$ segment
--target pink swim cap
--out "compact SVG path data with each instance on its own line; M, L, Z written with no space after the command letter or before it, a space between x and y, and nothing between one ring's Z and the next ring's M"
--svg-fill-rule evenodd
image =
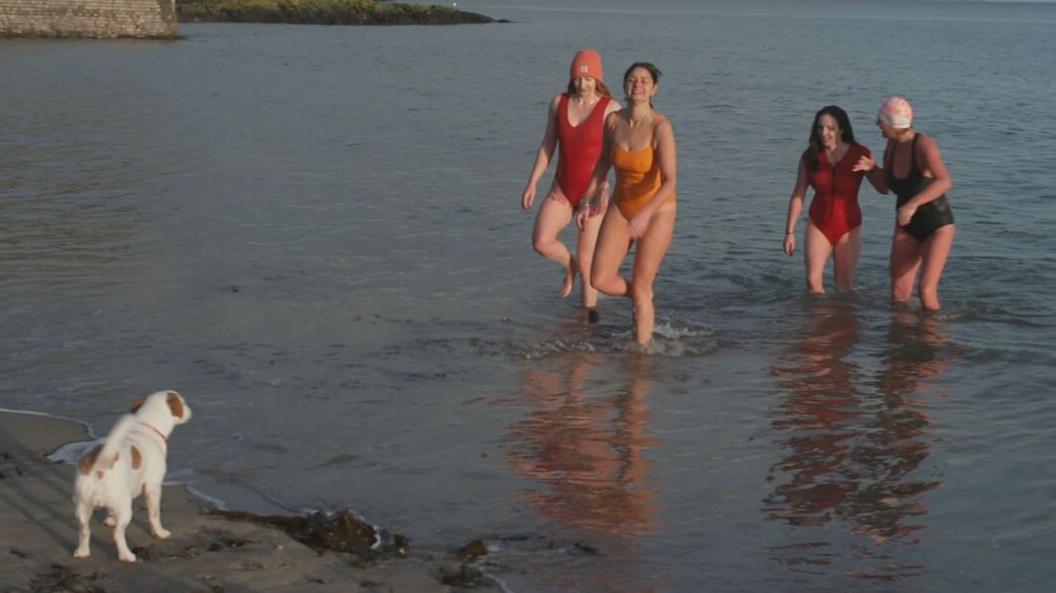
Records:
M584 49L577 52L571 64L570 71L570 79L586 76L590 76L599 81L603 81L602 66L602 62L600 54L593 50Z
M913 115L913 110L909 101L902 97L898 96L892 96L884 101L881 106L878 113L878 118L891 127L897 129L906 129L911 127Z

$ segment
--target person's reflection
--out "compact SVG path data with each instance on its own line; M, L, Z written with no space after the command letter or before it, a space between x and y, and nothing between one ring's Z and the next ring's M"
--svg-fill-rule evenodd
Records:
M602 375L590 376L603 359L597 354L576 352L535 361L525 372L522 393L535 405L528 415L511 426L507 434L511 445L507 459L517 474L546 486L525 493L539 514L560 525L584 528L595 532L630 536L655 529L656 491L648 482L650 463L642 451L656 444L646 431L649 415L646 399L650 388L646 372L650 357L633 354L627 388L612 391L610 378ZM593 378L595 389L584 388Z
M859 367L850 357L859 339L860 325L857 312L845 303L818 302L813 304L806 328L773 371L779 389L787 394L774 411L772 425L779 435L777 443L785 455L773 469L771 479L776 483L773 494L766 498L767 510L774 518L782 518L794 525L820 525L832 519L834 509L844 502L858 485L842 477L854 444L854 431L861 415L861 397L856 388Z
M589 565L580 564L569 574L549 572L543 579L563 590L605 593L646 593L655 589L654 578L644 572L640 552L640 535L657 529L658 491L650 481L651 465L646 451L659 443L646 431L650 415L646 399L650 390L649 369L652 357L632 353L629 359L576 352L534 361L524 372L522 394L533 405L527 415L510 426L506 437L510 445L507 460L516 474L536 484L522 493L536 513L547 520L560 537L600 552ZM621 372L630 372L626 382L618 380Z
M850 305L819 305L804 333L775 369L776 384L787 395L775 410L772 423L783 458L772 468L773 493L764 500L769 516L804 529L837 520L846 522L854 534L868 539L859 545L879 545L893 538L903 543L916 543L919 516L927 512L922 497L940 484L920 468L930 451L929 420L922 398L927 380L937 379L950 357L943 355L948 337L935 318L907 312L894 313L879 362L880 366L874 381L862 384L862 366L855 362L860 326L858 315ZM857 565L846 572L876 578L899 578L919 572L919 566L891 561L883 551L873 550L845 558ZM789 547L795 557L787 562L836 562L832 546L833 532L803 530L797 537L800 542Z
M862 448L862 480L868 484L853 501L849 514L855 519L857 532L879 543L893 537L905 541L907 536L921 528L910 518L927 513L922 496L942 484L937 480L929 480L926 472L917 471L930 453L931 441L926 431L931 421L928 411L935 403L931 397L932 383L953 360L954 355L947 347L950 335L937 316L899 310L893 316L887 332L886 349L881 356L881 367L873 384L880 399L866 428L869 438Z

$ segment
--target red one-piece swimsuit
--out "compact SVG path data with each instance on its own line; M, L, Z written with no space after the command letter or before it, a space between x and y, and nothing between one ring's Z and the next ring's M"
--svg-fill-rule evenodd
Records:
M851 170L861 157L871 155L869 149L859 144L852 143L842 158L833 167L823 150L818 156L818 169L809 175L809 182L815 193L809 211L809 219L826 237L831 244L835 245L840 238L861 224L862 216L858 201L858 194L865 172L861 171L856 172Z
M611 98L601 96L588 116L576 126L570 124L568 114L569 94L562 94L556 114L559 143L559 155L555 179L559 188L574 209L578 208L580 202L590 183L595 166L601 154L603 143L603 128L606 109Z

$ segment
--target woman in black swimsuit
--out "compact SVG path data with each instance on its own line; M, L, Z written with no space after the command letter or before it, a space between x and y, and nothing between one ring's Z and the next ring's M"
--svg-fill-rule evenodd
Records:
M882 193L894 192L897 196L897 219L890 258L891 296L895 302L907 302L912 295L914 281L919 270L918 296L925 310L939 310L938 285L952 245L955 233L954 219L945 195L953 186L935 140L912 129L912 106L903 97L891 97L882 104L876 122L887 142L881 168L870 156L862 157L854 169L867 171L873 185Z

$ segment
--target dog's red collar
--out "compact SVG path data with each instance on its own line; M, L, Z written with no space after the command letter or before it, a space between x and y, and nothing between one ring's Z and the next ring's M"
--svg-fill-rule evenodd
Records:
M142 421L138 421L139 423L149 428L160 437L167 448L168 444L168 438L159 430L155 427L147 423Z

